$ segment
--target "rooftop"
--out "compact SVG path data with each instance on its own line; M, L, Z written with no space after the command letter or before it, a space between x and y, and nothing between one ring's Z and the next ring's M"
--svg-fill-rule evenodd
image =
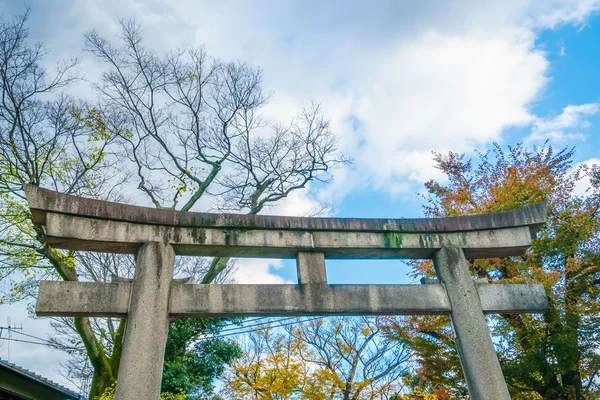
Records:
M50 389L60 392L68 397L72 399L81 399L82 397L77 393L44 377L17 365L9 362L0 358L0 370L6 370L27 379L37 383Z

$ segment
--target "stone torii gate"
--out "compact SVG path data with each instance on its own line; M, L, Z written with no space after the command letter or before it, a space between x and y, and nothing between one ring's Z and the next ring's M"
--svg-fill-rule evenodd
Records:
M116 396L118 400L159 399L164 354L170 317L279 316L324 315L444 314L450 316L467 385L472 399L498 400L510 398L485 319L485 313L534 313L549 310L548 300L541 285L515 284L488 284L472 278L468 268L467 259L515 256L523 254L530 246L534 233L545 221L546 208L543 204L512 211L481 215L423 219L368 219L312 218L181 212L113 203L67 195L31 186L24 186L34 222L44 226L50 246L64 249L134 254L137 258L134 279L110 283L41 281L36 308L38 316L107 316L127 318ZM297 259L298 285L202 284L185 284L173 280L175 254L200 256L293 258ZM439 279L424 285L331 285L327 283L325 259L432 259Z

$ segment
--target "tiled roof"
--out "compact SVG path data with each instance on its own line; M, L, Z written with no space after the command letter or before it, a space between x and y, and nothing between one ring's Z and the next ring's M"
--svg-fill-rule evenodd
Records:
M84 398L75 392L44 377L26 369L9 362L0 358L0 369L4 369L12 372L22 376L26 378L37 382L42 385L54 390L62 393L72 399L78 400Z

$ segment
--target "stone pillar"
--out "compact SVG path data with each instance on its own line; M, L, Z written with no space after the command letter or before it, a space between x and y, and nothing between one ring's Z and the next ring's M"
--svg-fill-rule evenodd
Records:
M510 396L504 378L486 323L476 288L468 269L467 261L462 250L458 248L443 248L434 256L434 263L437 274L445 286L452 309L451 320L463 370L470 395L473 400L509 400Z
M327 283L326 269L325 262L324 253L320 252L299 252L297 255L297 263L298 283L302 284Z
M123 348L117 383L115 400L135 400L140 399L159 400L165 349L169 325L168 308L170 290L174 267L175 255L173 248L168 244L153 242L142 244L137 254L136 265L124 339Z

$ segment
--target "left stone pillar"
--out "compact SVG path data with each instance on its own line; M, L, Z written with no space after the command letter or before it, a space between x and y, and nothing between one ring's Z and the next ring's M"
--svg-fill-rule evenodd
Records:
M175 255L173 248L168 244L156 242L150 242L142 245L138 251L132 290L127 319L115 398L117 400L131 400L138 399L159 400L160 392L165 348L169 325L168 307L170 290L174 267Z

